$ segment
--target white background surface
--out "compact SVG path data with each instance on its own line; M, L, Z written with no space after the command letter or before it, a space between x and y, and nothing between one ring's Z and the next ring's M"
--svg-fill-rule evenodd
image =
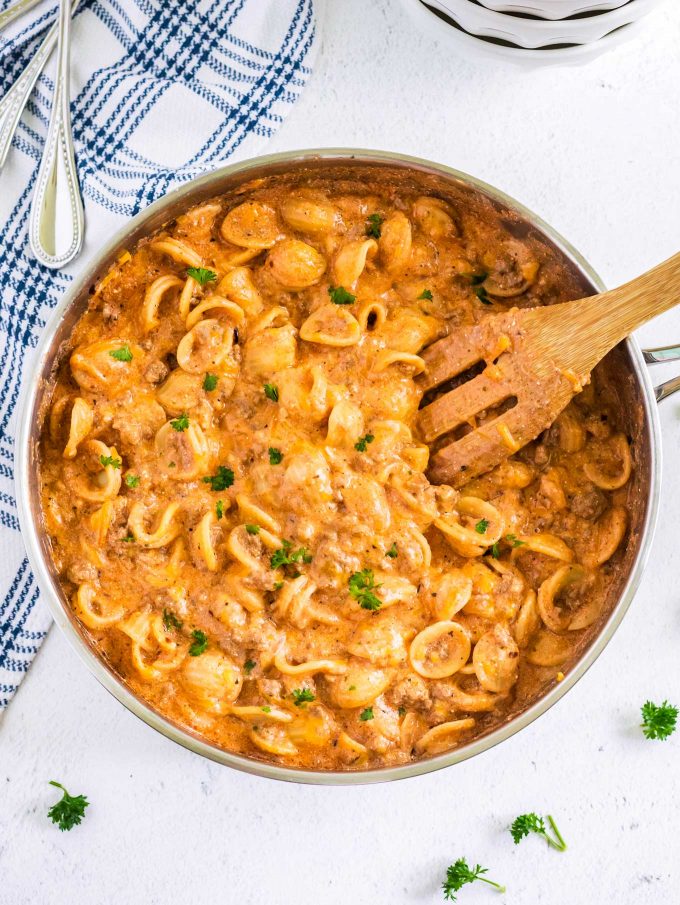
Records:
M461 855L489 867L491 877L508 884L504 896L479 883L460 892L459 902L567 905L680 903L680 849L677 806L680 795L680 733L665 743L646 741L638 728L640 704L647 698L680 700L680 591L678 584L680 397L662 406L665 465L659 528L643 584L619 632L587 676L548 714L500 747L447 771L390 785L353 788L301 787L248 777L204 761L159 736L126 711L92 679L59 634L52 632L0 725L0 905L31 903L226 903L230 905L400 905L442 902L440 884L447 865ZM579 69L520 71L497 63L464 61L413 29L397 0L329 0L321 52L307 92L268 149L344 145L393 149L445 162L495 184L537 211L575 244L610 284L626 279L679 249L680 243L680 4L675 0L654 14L643 37ZM505 827L518 814L529 810L554 813L570 847L562 856L532 837L515 848ZM83 825L61 834L44 816L55 798L48 779L57 779L92 801ZM680 341L680 309L643 331L647 344Z

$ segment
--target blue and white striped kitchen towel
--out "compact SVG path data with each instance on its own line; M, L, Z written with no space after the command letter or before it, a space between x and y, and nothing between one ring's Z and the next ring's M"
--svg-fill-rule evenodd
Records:
M80 182L86 209L87 235L80 265L127 219L173 186L215 166L233 156L250 157L278 127L306 84L316 49L313 0L82 0L72 29L72 116ZM38 83L18 131L7 163L0 176L0 713L7 706L45 636L50 622L25 556L19 532L13 482L15 412L22 374L30 371L32 355L47 317L78 269L78 261L66 272L56 273L40 267L31 257L27 239L29 208L49 116L52 79L50 67ZM42 4L0 35L0 96L9 89L36 50L46 27L55 20L54 0ZM0 11L12 1L0 0Z

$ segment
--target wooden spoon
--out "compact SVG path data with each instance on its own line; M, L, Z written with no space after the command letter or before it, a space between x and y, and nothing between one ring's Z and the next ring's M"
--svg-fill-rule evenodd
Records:
M432 457L429 472L432 481L459 486L494 467L543 432L590 379L590 373L605 354L640 325L680 303L680 253L641 276L616 289L582 299L550 306L512 310L488 317L475 326L461 328L421 352L428 368L418 381L426 393L457 377L459 385L422 408L417 418L421 437L429 444L468 425L474 429L438 448ZM486 364L482 372L465 381L463 373L481 362ZM483 425L476 426L479 415L484 417Z

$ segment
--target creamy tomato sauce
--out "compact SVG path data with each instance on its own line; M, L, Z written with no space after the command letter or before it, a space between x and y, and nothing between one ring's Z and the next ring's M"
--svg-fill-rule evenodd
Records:
M403 763L453 748L496 726L562 677L601 619L626 530L631 454L605 379L596 377L543 436L491 472L456 490L427 480L429 450L416 433L423 348L460 326L509 308L565 301L584 293L581 283L562 256L489 202L438 193L396 174L388 181L317 173L257 183L194 207L126 253L97 286L56 372L39 451L43 515L63 589L92 644L132 690L167 717L224 749L292 766L344 770Z

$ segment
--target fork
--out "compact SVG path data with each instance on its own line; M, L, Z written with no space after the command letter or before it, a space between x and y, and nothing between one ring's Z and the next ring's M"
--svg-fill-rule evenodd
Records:
M428 470L433 481L459 487L471 478L490 470L543 432L590 379L590 371L618 343L642 324L680 302L680 253L637 278L616 289L582 299L545 307L514 309L487 317L477 325L461 328L421 352L427 369L418 382L426 395L441 394L418 412L418 429L425 442L437 445ZM482 372L470 377L464 372L484 364ZM443 393L445 383L453 380L460 385ZM466 431L461 437L452 433Z
M0 30L6 27L17 18L34 7L41 0L18 0L15 3L0 13Z
M29 224L29 242L34 255L41 264L52 269L62 268L77 256L82 246L84 227L84 212L76 168L70 117L70 39L71 5L69 0L60 0L58 26L58 57L52 109L46 141L37 177Z

